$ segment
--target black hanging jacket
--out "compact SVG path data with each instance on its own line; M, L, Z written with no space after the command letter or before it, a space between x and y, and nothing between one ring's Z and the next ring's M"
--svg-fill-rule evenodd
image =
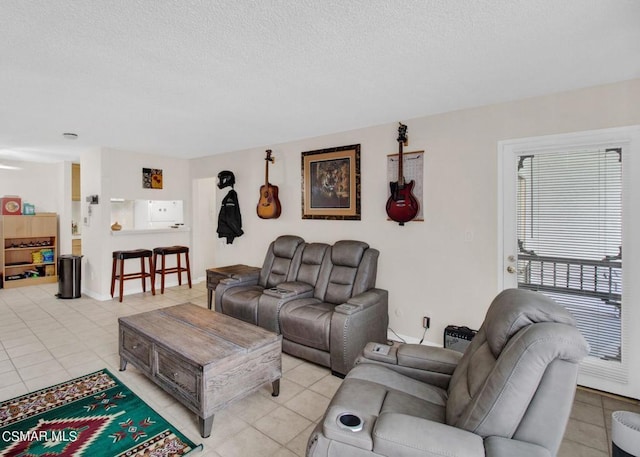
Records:
M227 244L231 244L235 238L243 235L241 216L237 194L232 188L227 194L222 201L219 215L217 232L219 238L226 238Z

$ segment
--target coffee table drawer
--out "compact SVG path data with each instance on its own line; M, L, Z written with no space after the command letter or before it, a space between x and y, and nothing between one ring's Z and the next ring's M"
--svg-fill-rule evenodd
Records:
M187 362L177 358L174 354L165 351L157 347L157 376L159 380L169 385L169 387L179 393L195 406L199 404L201 376L198 369Z
M134 333L125 328L121 330L121 351L125 352L127 356L131 357L143 365L141 368L145 368L150 371L151 361L152 343L142 336Z

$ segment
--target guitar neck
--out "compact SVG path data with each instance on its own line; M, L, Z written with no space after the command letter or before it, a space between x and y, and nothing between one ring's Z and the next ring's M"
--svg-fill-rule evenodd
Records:
M399 145L398 164L398 178L397 183L400 188L404 187L403 164L403 145L407 140L406 134L407 126L399 122L398 135L397 141Z
M268 177L269 162L274 160L273 159L271 155L272 151L270 149L266 151L265 164L265 186L268 186L269 182L268 180L269 176Z
M399 186L403 186L404 184L403 167L403 147L402 142L399 142L398 166L398 177L397 181Z

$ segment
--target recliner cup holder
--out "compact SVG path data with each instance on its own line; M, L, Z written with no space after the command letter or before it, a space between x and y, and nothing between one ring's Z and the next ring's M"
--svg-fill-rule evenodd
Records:
M280 294L285 294L290 292L292 292L287 289L280 288L276 287L271 287L273 288L268 289L272 292Z
M354 432L362 431L363 427L364 421L359 417L351 413L341 413L337 418L337 423L340 428Z

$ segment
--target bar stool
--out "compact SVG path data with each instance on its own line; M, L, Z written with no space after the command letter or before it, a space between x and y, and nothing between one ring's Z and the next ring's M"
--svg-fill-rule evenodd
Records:
M115 281L119 279L119 301L122 302L123 296L123 285L125 280L136 279L142 279L142 291L146 293L146 278L150 277L152 295L155 295L155 278L152 257L152 250L138 249L136 250L114 251L113 254L111 285L111 296L114 297ZM140 271L124 274L124 264L126 259L137 259L140 258ZM144 258L148 258L149 267L149 271L146 272Z
M156 274L161 274L161 293L164 294L165 282L165 274L178 273L178 284L182 286L182 273L186 271L189 288L192 288L189 257L189 247L183 246L171 246L169 247L158 247L153 249L153 261L156 266ZM173 254L177 255L177 266L169 268L166 268L165 261L167 255L173 255ZM186 266L181 266L181 254L185 255ZM161 262L158 264L157 258L159 254L161 257Z

